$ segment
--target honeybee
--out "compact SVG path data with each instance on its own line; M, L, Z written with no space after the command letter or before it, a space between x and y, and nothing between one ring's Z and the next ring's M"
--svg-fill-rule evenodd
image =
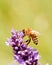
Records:
M26 41L28 46L29 42L30 44L31 38L33 42L33 43L37 45L38 43L38 42L37 34L40 34L36 31L32 30L28 28L27 29L23 29L24 36L28 35L27 36L30 38Z

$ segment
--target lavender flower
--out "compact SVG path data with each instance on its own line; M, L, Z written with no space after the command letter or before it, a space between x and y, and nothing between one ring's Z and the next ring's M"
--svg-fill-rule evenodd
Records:
M10 39L7 40L6 44L12 46L13 51L14 55L14 59L18 62L19 65L40 65L40 63L38 61L40 57L38 51L37 50L30 47L25 44L23 39L24 35L25 34L21 31L16 31L12 30L11 34L12 32L12 37L11 35Z

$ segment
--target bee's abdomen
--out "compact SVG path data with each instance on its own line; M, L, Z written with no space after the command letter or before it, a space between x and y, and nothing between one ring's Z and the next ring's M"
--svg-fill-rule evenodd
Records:
M34 36L32 37L33 43L37 45L38 44L38 40L37 36Z

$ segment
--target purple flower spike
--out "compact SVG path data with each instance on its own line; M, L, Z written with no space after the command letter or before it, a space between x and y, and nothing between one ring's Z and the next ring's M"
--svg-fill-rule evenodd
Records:
M12 34L11 38L8 40L7 40L6 44L12 46L14 55L14 59L18 62L19 65L40 65L40 63L38 61L40 57L38 51L37 50L32 48L28 46L23 42L24 40L23 39L24 35L23 31L16 31L12 30L11 32Z

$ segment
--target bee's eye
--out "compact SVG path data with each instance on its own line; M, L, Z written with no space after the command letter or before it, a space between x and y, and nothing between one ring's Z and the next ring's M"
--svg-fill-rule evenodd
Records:
M21 30L24 32L22 33L25 33L25 29Z

